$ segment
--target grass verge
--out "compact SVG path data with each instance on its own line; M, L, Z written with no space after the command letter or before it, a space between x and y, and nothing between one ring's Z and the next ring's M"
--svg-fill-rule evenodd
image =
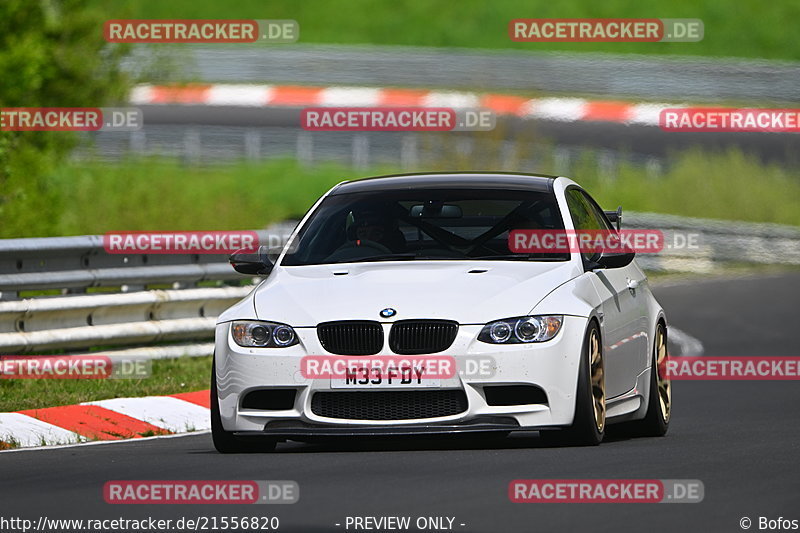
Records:
M50 200L44 212L39 194L16 195L0 207L0 238L39 237L106 233L110 231L152 231L239 230L265 227L270 223L302 215L321 194L340 181L384 173L401 172L399 167L385 167L358 172L341 165L302 166L291 160L272 160L255 163L239 163L223 166L187 166L174 159L145 158L128 160L115 164L87 161L73 161L55 170L47 177L45 194ZM589 190L603 206L611 209L620 204L627 210L729 220L800 225L800 214L796 199L800 197L800 169L768 165L735 151L722 154L691 152L672 156L668 170L658 177L649 177L641 166L622 163L612 176L601 174L594 158L588 157L574 163L569 175ZM508 166L509 160L443 153L440 160L424 170L494 170ZM541 158L540 168L519 170L557 174L556 164Z
M294 19L300 23L300 43L386 44L443 47L505 48L527 51L557 50L623 53L726 56L800 60L800 45L794 25L787 21L800 19L800 3L789 0L766 2L759 0L739 0L734 7L726 0L673 0L666 2L651 0L606 0L602 2L588 2L584 0L564 0L557 2L542 0L397 0L288 0L241 0L234 3L210 0L89 0L89 6L102 9L108 18L203 19ZM704 21L704 40L693 43L514 43L508 37L508 23L515 18L698 18Z
M208 389L211 365L211 356L153 360L152 365L152 373L149 378L139 379L91 379L79 380L57 379L20 379L16 380L4 379L0 380L0 412L6 412L51 407L121 397L139 397L153 395L166 395Z

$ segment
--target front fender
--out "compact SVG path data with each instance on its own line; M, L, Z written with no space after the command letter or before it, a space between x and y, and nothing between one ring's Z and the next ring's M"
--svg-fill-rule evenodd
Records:
M529 314L536 315L556 314L577 316L588 318L596 315L602 301L599 295L590 280L591 273L586 273L572 279L556 288L544 298L531 310Z

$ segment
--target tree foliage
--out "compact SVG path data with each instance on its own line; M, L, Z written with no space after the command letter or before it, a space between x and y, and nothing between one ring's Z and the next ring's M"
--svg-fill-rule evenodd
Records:
M98 9L87 9L83 0L1 0L0 8L0 107L99 107L123 102L130 83L120 67L121 60L128 51L127 47L107 44L103 37L103 24L106 18ZM60 162L76 143L76 134L64 132L16 132L0 131L0 224L8 223L15 215L16 206L24 204L28 210L38 204L45 208L58 200L48 177L48 170Z

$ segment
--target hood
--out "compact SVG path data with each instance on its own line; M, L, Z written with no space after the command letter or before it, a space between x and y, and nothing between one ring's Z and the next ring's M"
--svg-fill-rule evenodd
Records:
M297 327L315 326L321 322L340 320L377 320L382 322L418 318L455 320L462 324L482 324L496 319L525 315L552 290L579 274L571 262L482 261L469 263L457 261L382 262L279 267L252 293L257 319L282 322ZM391 319L382 319L378 314L384 308L394 308L398 313Z

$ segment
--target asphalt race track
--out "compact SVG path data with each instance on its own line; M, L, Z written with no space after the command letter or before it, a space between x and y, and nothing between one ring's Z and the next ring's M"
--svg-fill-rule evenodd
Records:
M345 516L412 516L455 516L454 530L474 532L669 531L741 532L739 520L747 515L758 531L758 517L800 519L800 382L759 381L699 382L682 381L674 384L675 404L670 432L665 439L612 438L597 448L545 448L534 433L497 442L485 440L387 441L380 443L282 444L274 454L223 456L213 451L209 434L134 442L0 453L0 517L117 518L277 515L281 521L280 531L344 531ZM659 286L656 292L673 325L702 340L706 355L798 356L796 298L800 291L800 272L758 277ZM102 486L108 480L220 479L295 480L300 484L300 501L293 505L153 506L109 505L103 501ZM520 478L607 478L700 479L705 485L705 501L692 504L513 504L507 497L509 481Z

